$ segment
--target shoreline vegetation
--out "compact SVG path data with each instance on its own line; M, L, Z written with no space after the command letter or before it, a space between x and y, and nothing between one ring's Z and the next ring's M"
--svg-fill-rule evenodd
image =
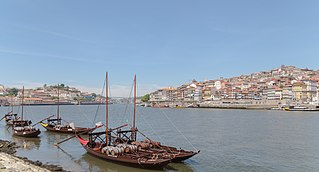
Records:
M53 171L68 172L61 167L57 165L47 164L45 164L39 161L32 161L25 157L21 157L16 155L15 156L16 150L20 146L17 146L15 142L13 142L5 140L0 140L0 171L7 172L11 171L9 172L27 171L38 172Z

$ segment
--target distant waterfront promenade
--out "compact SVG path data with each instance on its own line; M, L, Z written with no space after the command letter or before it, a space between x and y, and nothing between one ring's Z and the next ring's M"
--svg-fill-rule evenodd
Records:
M270 110L271 109L281 109L286 107L290 107L286 104L286 102L278 100L269 101L265 100L218 100L214 101L194 102L182 102L178 101L168 102L153 102L149 104L149 106L157 108L165 107L176 108L182 107L189 108L211 108L230 109L262 109L260 110L266 109ZM299 106L304 107L311 109L314 109L319 108L315 105L305 104L299 104L295 106ZM296 104L290 104L291 106Z
M202 108L212 108L241 109L267 109L279 107L280 103L280 101L274 101L268 102L270 101L254 100L218 100L214 101L194 102L182 102L178 101L170 102L154 102L150 105L153 107L172 107L170 108L179 107Z

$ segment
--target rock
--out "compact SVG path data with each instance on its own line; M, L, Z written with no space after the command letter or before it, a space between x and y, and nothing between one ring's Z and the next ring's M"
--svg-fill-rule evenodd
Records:
M37 161L34 162L34 164L38 166L42 166L42 162L41 162L37 160Z
M6 169L10 172L18 172L16 169L12 168L11 168Z
M54 171L62 171L64 169L61 167L55 167L51 170Z
M15 142L6 141L2 140L0 140L0 152L4 152L9 154L13 154L16 153L16 149L17 147Z
M24 165L25 164L29 166L28 168L22 168L17 170L16 168L9 167L7 168L3 165L0 163L0 172L3 171L17 172L20 171L33 171L29 165L32 164L42 168L42 169L46 169L52 171L58 171L67 172L61 167L56 165L44 164L38 160L36 161L29 160L28 158L14 155L16 153L16 149L20 146L17 146L15 142L12 142L4 140L0 140L0 152L3 152L11 155L19 159L24 161ZM16 160L12 160L6 163L10 164L15 164L16 162ZM0 160L1 163L4 160L1 159ZM6 170L1 170L4 169Z
M54 171L61 171L65 172L67 170L65 170L61 167L56 165L52 165L46 164L41 167L43 167L49 170Z
M28 160L28 158L24 157L20 157L20 159L24 160Z
M2 164L0 164L0 169L6 169L6 167Z

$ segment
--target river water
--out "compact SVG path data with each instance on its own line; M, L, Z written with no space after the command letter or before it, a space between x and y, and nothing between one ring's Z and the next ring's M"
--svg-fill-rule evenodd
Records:
M163 109L138 107L137 123L138 129L151 138L165 144L190 150L201 150L200 154L182 163L172 163L164 169L159 171L256 171L319 171L319 112L295 112L252 110L230 110L208 109ZM71 136L66 134L59 134L47 132L42 126L38 125L42 132L39 138L29 139L11 136L12 131L2 121L0 125L0 135L1 139L13 140L23 147L18 149L17 155L25 156L32 160L39 160L45 163L57 164L71 171L105 171L120 172L149 171L124 166L104 161L88 155L75 138L62 144L58 148L52 144ZM92 127L94 123L105 120L105 106L95 106L91 105L75 106L60 106L60 112L63 119L70 122L74 122L76 126ZM132 119L133 109L131 105L110 105L110 127L116 127L126 123L131 123ZM56 113L56 106L27 106L24 111L25 117L31 119L34 123L46 117ZM8 107L0 107L1 115L9 111ZM13 111L18 112L19 108L15 107ZM141 135L138 136L143 139Z

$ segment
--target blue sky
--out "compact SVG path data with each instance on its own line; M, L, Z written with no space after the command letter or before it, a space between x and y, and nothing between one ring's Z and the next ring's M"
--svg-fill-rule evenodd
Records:
M199 1L177 0L160 0L156 1L144 0L109 1L105 0L88 1L72 0L63 1L51 0L7 0L0 3L0 71L1 75L0 84L18 87L24 85L28 87L40 86L45 83L50 84L63 83L88 91L101 92L104 79L105 71L109 71L112 96L128 96L134 73L138 76L139 91L140 95L164 86L178 86L194 79L201 80L235 76L275 68L283 64L318 70L319 66L319 1L269 0L203 0Z

